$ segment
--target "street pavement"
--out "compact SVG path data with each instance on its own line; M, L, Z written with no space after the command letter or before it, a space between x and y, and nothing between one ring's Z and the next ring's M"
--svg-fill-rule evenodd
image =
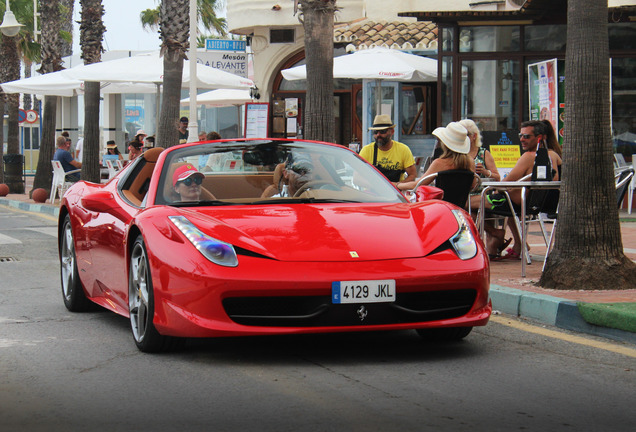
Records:
M632 344L636 344L636 288L627 290L553 290L541 288L537 285L541 274L546 247L538 224L531 224L528 235L532 264L526 266L526 277L521 277L521 260L504 260L491 262L491 287L490 291L494 314L503 313L565 329L594 335ZM10 194L0 198L0 205L31 212L57 217L59 210L59 199L54 206L49 203L36 203L27 195L31 188L32 177L27 177L25 194ZM636 213L629 215L623 208L620 212L622 241L625 255L636 263Z

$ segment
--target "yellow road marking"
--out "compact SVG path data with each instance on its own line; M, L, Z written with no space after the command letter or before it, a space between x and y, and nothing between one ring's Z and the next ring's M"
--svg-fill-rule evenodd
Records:
M601 349L636 358L636 349L631 348L615 344L588 339L580 336L572 335L524 323L513 319L500 316L492 315L490 320L500 324L518 329L524 331L554 338L583 345Z

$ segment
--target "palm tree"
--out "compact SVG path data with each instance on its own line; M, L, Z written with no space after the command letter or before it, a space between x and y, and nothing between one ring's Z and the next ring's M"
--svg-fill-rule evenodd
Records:
M75 0L60 0L61 6L60 10L62 15L62 44L60 54L63 58L64 57L72 55L72 44L73 22L72 18ZM71 35L67 39L66 35Z
M2 35L2 41L0 45L0 54L3 60L0 64L0 78L2 82L20 79L20 64L21 48L27 39L31 39L30 32L32 28L33 3L26 0L13 0L9 5L19 22L24 24L25 20L30 21L31 26L23 26L17 36L9 37ZM8 154L20 159L16 163L20 164L21 159L20 152L18 112L19 108L19 94L4 94L8 116L7 149ZM24 184L21 178L7 179L7 183L12 193L24 193ZM0 180L4 181L4 158L0 149ZM3 2L0 7L0 13L4 14L6 3ZM27 16L29 10L31 18Z
M559 205L559 222L555 229L556 246L549 255L539 284L545 287L560 289L629 289L636 286L636 265L624 256L614 184L610 124L610 84L607 3L595 0L569 0L567 16L567 47L565 65L567 76L565 83L565 104L568 108L565 124L565 140L563 148L563 175Z
M296 0L295 5L299 7L301 14L300 20L304 25L307 78L306 102L304 120L304 135L307 139L331 142L335 140L333 108L333 95L334 91L333 78L333 40L334 14L337 9L336 0Z
M189 32L189 0L163 0L160 7L161 22L160 20L161 54L163 58L164 69L163 86L163 97L157 131L157 143L163 147L169 147L179 143L177 124L179 118L180 98L181 91L184 59L187 57Z
M220 7L222 0L197 0L198 8L198 16L204 30L213 32L223 37L227 36L227 23L225 18L216 16L216 12ZM154 31L158 30L160 19L160 7L152 9L147 9L141 12L140 19L143 27ZM204 33L200 31L197 33L201 34Z
M42 62L39 70L42 74L63 70L60 52L60 29L61 25L60 0L49 0L40 2L41 24L42 28L41 37ZM52 178L51 162L54 152L57 97L46 96L44 106L42 125L42 137L36 173L34 179L34 189L41 188L50 189Z
M96 183L100 182L99 143L100 83L96 82L85 82L84 109L84 146L81 178ZM84 64L91 64L101 61L101 55L104 51L102 43L105 29L103 22L104 8L101 0L80 0L81 10L80 35L80 43Z

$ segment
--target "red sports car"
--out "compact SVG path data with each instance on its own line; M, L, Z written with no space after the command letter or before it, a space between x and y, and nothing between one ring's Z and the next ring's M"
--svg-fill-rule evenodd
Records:
M200 337L408 329L415 329L424 337L461 339L475 326L486 325L492 309L489 297L489 261L471 218L462 210L441 200L411 203L378 171L349 149L334 144L284 139L242 139L179 145L168 149L154 148L145 152L104 185L80 181L63 196L59 218L59 248L64 305L71 311L88 310L93 302L129 318L135 343L141 351L153 352L168 348L187 337Z

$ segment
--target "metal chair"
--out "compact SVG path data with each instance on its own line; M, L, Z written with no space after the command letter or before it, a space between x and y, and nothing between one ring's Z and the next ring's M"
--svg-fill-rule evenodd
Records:
M67 181L66 177L69 175L81 172L81 169L77 169L65 172L62 166L60 161L52 160L53 173L53 177L51 187L51 191L49 200L52 205L55 201L56 193L59 193L60 200L64 193L74 182Z
M618 208L620 208L626 192L634 178L634 168L628 167L624 169L618 170L615 174L615 185L617 204ZM553 226L547 246L543 267L545 268L545 264L547 260L547 257L552 248L554 240L554 233L558 218L558 208L554 220Z

